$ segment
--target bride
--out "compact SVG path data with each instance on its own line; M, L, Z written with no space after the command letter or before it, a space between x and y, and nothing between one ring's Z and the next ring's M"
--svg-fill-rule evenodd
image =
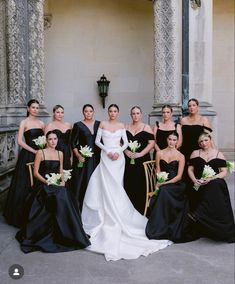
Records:
M142 255L146 256L149 254L164 248L172 243L167 240L148 240L145 234L145 230L147 219L135 210L126 193L123 187L123 180L125 161L123 151L127 148L128 144L125 130L123 124L117 121L119 110L117 105L113 104L108 107L109 120L101 122L97 135L95 143L102 149L101 154L101 161L93 173L89 182L85 196L82 211L82 219L85 232L90 235L91 246L87 247L91 251L101 253L105 255L106 260L131 259L135 259Z

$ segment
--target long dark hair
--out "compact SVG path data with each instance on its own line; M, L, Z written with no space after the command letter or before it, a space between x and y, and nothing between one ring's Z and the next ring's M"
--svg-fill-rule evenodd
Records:
M94 112L94 107L90 104L85 104L84 106L83 104L82 113L84 113L85 108L88 107L90 107Z
M171 135L173 135L177 137L178 140L179 136L179 135L177 131L175 130L171 131L167 136L167 138Z
M118 111L119 113L119 108L117 104L111 104L110 106L109 104L108 111L111 107L115 107Z
M168 104L167 104L163 106L162 107L162 112L163 110L163 109L168 108L171 110L171 114L173 112L173 108Z
M46 134L46 139L48 139L48 136L51 134L55 134L57 138L58 138L57 134L55 130L50 130L52 131L48 131Z
M199 105L199 101L197 99L193 98L192 98L188 101L188 105L189 107L189 103L192 101L196 103L198 107Z
M39 106L39 101L35 99L32 99L28 101L27 106L28 107L29 107L34 103L38 104ZM27 110L26 116L28 117L29 115L29 111Z

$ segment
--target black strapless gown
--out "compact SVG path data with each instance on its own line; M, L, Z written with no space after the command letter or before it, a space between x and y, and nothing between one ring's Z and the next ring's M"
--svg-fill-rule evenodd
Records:
M135 165L130 164L130 158L125 155L126 161L125 165L124 180L124 187L127 194L132 203L136 210L137 210L142 214L144 214L145 205L146 197L146 182L144 169L143 162L151 160L149 152L142 157L135 159ZM133 136L128 130L126 131L128 142L137 140L141 145L137 152L141 152L147 145L149 140L154 140L154 136L146 131L142 131Z
M192 240L202 237L207 237L218 241L235 242L235 229L234 218L228 189L225 180L217 178L217 179L211 181L207 184L200 187L198 191L191 189L192 193L191 198L194 198L194 208L190 214L193 218L188 218L185 224L184 235L185 233L185 239ZM194 166L194 171L196 179L200 179L205 165L209 165L217 173L219 173L219 168L226 167L226 161L218 158L213 159L207 162L201 157L197 157L190 160L189 164Z
M3 214L8 224L18 227L21 227L22 223L23 210L25 201L31 189L30 184L29 170L26 164L34 161L35 157L33 153L26 150L22 149L19 154L18 160L13 174L11 184L8 193ZM34 142L32 140L40 136L44 135L43 130L39 128L34 128L28 130L24 132L24 136L26 144L35 149L38 149Z
M153 196L150 201L149 214L149 219L147 223L146 230L146 234L149 239L167 239L171 240L175 242L182 242L182 230L187 210L188 212L188 203L185 197L186 186L184 182L181 181L176 183L161 185L157 196ZM161 171L165 171L169 173L168 178L170 179L174 178L177 174L178 170L178 161L175 160L169 163L164 160L160 160L160 165Z
M55 129L52 131L56 132L58 139L58 141L56 149L62 152L63 152L63 169L67 170L70 169L71 169L71 162L70 157L71 159L70 142L70 137L71 131L69 128L66 132L62 132L62 131L58 129Z
M190 157L192 152L200 148L198 143L198 139L200 135L204 130L209 130L210 132L213 131L209 128L202 125L184 125L183 124L182 129L183 142L180 150L184 155L187 163Z
M77 167L78 163L78 159L74 156L73 164L72 181L72 188L76 198L79 203L80 210L82 210L83 201L88 183L91 175L100 161L100 148L95 145L95 140L98 129L100 122L95 120L94 124L93 135L89 128L85 124L80 121L74 124L72 131L71 139L71 143L72 149L77 148L79 152L81 146L83 147L87 145L91 148L93 153L94 153L92 157L85 159L84 165L81 169Z
M22 251L27 253L39 250L45 252L51 252L51 253L68 251L85 248L91 244L86 234L83 229L77 202L71 196L70 192L66 187L62 186L47 185L39 183L34 189L34 191L27 201L26 207L28 212L26 218L24 226L16 235L17 240L20 242ZM40 167L40 173L44 176L48 173L58 173L59 169L59 161L53 160L42 160Z

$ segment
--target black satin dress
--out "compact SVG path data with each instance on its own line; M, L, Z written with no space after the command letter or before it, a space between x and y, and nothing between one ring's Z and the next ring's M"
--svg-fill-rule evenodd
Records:
M63 152L63 169L67 170L70 169L71 169L71 159L70 142L70 137L71 131L69 128L66 132L62 132L62 131L58 129L55 129L52 131L56 132L58 139L58 141L56 149L62 152Z
M171 132L172 133L173 131L177 131L177 123L175 123L175 129L169 130L165 130L159 129L159 123L160 122L156 121L156 124L158 128L156 136L156 142L158 146L161 150L167 148L168 144L167 143L167 138ZM154 157L155 159L155 156Z
M24 204L27 197L31 189L30 184L29 170L26 164L30 162L33 162L35 158L35 154L26 150L23 147L19 154L18 160L14 171L10 187L8 193L3 214L8 224L18 227L21 227L22 223L22 219ZM25 143L35 149L39 149L32 140L44 135L42 128L33 128L24 132Z
M192 187L191 191L194 193L190 196L194 199L195 208L189 215L185 224L184 234L186 240L193 240L202 237L207 237L218 241L235 242L235 229L234 218L230 200L229 192L226 183L224 179L217 178L205 185L200 187L198 191L195 191ZM205 165L209 165L217 173L219 173L219 168L226 167L226 161L219 158L215 158L207 162L201 157L197 157L190 160L188 163L194 167L195 178L200 179Z
M40 183L36 187L35 185L34 191L28 199L26 204L27 210L27 214L24 226L16 235L16 239L20 242L22 251L27 253L39 250L44 252L48 252L52 253L68 251L85 248L91 244L86 234L83 229L77 202L72 198L69 190L63 186L47 185ZM40 165L40 172L43 177L48 173L58 173L59 171L60 164L59 160L43 160Z
M87 145L91 148L93 153L94 153L92 157L86 158L84 164L82 168L77 167L79 160L74 156L73 164L72 181L72 189L75 196L79 203L80 210L82 210L83 201L88 183L91 175L99 163L100 159L100 148L95 145L95 140L98 129L100 122L95 120L94 125L93 132L92 134L90 130L83 122L79 121L80 122L75 123L72 130L71 141L71 145L72 149L77 148L79 152L81 146L83 147Z
M209 128L205 126L201 125L182 125L182 133L183 141L180 151L184 154L186 162L188 161L190 157L192 152L200 148L198 143L198 139L201 133L206 130L211 132L213 131Z
M146 197L146 182L144 169L143 162L151 160L150 154L148 153L142 157L135 159L135 165L130 164L130 158L125 155L126 161L125 165L124 180L124 187L127 194L132 203L136 210L137 210L142 214L144 214L145 205ZM154 140L154 135L143 130L135 135L133 135L128 130L126 131L128 142L137 140L141 145L137 152L141 152L148 144L149 140ZM130 150L129 148L126 149Z
M186 186L184 182L180 181L179 182L160 186L159 191L157 196L153 196L150 201L149 214L149 219L147 223L146 230L146 236L150 239L167 239L171 240L175 242L182 242L182 227L184 223L185 217L188 210L188 203L185 197ZM168 178L169 180L173 178L177 175L178 169L178 161L175 160L169 163L164 160L160 160L160 167L162 171L169 173Z

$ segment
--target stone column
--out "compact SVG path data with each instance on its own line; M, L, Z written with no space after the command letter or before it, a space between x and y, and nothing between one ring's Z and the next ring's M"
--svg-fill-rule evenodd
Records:
M216 113L212 107L212 41L213 29L212 25L213 23L212 0L205 1L201 1L201 6L198 6L193 3L196 2L191 0L191 5L189 8L189 97L198 99L200 103L200 113L208 117L212 125L214 136L214 140L217 141L217 120Z
M174 109L174 113L177 117L181 112L181 86L182 74L181 70L182 66L182 0L153 0L154 18L154 98L153 111L149 116L161 116L161 107L165 104L170 104Z
M40 102L41 106L41 116L47 115L47 112L44 106L44 37L43 0L6 0L6 46L7 50L8 86L7 105L8 109L7 114L7 123L17 123L25 116L26 112L25 108L28 100L34 98Z

